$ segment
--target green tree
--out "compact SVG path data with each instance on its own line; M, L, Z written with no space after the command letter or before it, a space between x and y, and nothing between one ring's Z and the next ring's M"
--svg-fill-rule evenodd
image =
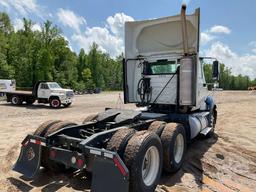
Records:
M77 67L78 71L78 79L79 81L83 80L83 76L82 72L83 73L85 68L89 66L86 65L87 58L87 54L86 56L84 49L81 49L78 56L78 63Z

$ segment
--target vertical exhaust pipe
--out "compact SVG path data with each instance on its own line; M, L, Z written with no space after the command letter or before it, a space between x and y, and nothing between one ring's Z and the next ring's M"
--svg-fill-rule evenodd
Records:
M184 56L188 55L188 40L187 31L186 16L186 6L187 5L183 4L181 10L181 17L182 33L182 38L183 44Z

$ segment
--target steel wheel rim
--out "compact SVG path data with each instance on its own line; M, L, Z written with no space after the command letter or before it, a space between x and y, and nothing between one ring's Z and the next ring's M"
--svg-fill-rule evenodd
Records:
M52 106L54 107L58 107L59 105L59 101L55 99L53 100L52 101Z
M146 186L150 186L153 184L157 177L159 171L160 161L160 157L158 149L154 146L151 146L147 151L143 159L142 168L142 177L143 181Z
M182 134L180 133L179 133L176 138L174 146L174 159L176 163L180 163L181 160L183 156L184 150L184 138Z
M12 99L12 103L15 104L19 103L18 102L18 98L17 97L13 97Z

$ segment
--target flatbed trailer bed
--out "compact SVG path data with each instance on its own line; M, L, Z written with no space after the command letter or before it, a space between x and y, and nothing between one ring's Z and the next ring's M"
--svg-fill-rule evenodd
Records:
M5 92L1 92L3 93L11 95L16 95L14 94L18 95L22 95L31 96L33 95L32 92L33 91L27 91L19 90L15 90L17 91Z
M23 100L24 101L28 104L32 104L36 101L37 97L33 93L32 91L14 90L16 91L2 92L6 95L7 101L7 102L11 102L11 103L16 105L17 104L22 104Z

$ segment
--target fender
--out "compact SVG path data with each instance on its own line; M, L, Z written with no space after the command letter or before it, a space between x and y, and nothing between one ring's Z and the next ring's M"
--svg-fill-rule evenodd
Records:
M207 96L205 100L206 106L207 106L207 110L211 111L215 110L213 109L216 108L216 105L214 100L212 96Z

